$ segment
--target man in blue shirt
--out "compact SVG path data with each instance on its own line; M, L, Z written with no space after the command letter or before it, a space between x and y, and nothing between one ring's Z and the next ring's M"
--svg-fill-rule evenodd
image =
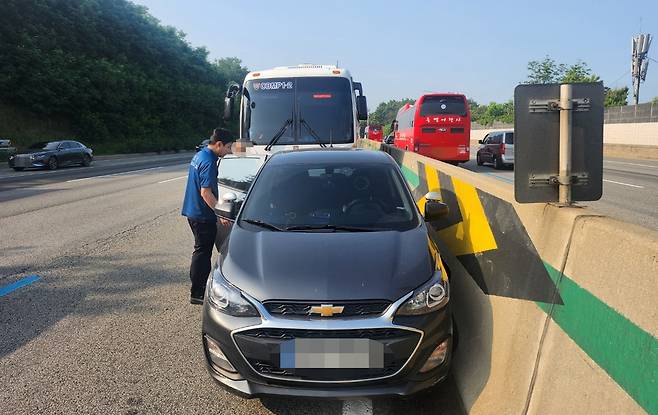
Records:
M227 129L214 129L208 146L197 153L191 161L188 173L188 180L181 214L187 217L189 225L194 236L195 242L190 269L190 278L192 283L190 303L195 304L203 304L206 283L211 269L211 259L217 231L217 217L214 210L218 196L218 159L231 153L231 146L235 140Z

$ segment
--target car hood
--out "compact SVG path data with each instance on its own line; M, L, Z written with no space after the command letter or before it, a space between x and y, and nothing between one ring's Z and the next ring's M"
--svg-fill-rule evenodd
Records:
M272 300L324 301L383 300L395 301L419 286L431 277L433 267L428 247L428 235L424 225L408 231L366 232L283 232L245 229L236 224L231 231L228 242L223 245L220 266L224 277L231 283L259 301Z

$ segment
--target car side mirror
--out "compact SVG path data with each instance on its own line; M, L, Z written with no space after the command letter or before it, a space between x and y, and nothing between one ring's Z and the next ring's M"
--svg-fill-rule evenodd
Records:
M448 205L442 202L440 193L436 192L430 192L425 195L426 202L424 209L424 218L426 222L432 222L444 217L448 215L449 211Z
M357 115L358 120L366 120L368 119L367 108L367 101L365 96L361 95L360 95L356 97Z
M221 195L221 198L215 209L216 214L221 217L226 219L233 220L237 217L237 195L233 192L226 192Z
M484 140L478 140L479 145L480 144L484 144Z

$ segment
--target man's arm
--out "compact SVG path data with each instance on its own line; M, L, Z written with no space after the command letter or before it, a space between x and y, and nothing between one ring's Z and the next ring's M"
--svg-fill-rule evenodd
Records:
M211 189L211 188L202 187L200 191L200 194L203 199L208 206L214 211L217 203L218 202Z

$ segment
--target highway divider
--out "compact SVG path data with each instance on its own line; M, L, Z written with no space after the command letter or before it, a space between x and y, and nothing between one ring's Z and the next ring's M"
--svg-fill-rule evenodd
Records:
M459 334L458 346L453 363L453 371L465 408L472 414L509 413L513 414L584 413L658 413L658 310L654 296L658 286L658 233L596 214L587 208L563 208L548 204L519 204L514 201L512 184L373 141L359 140L358 147L386 151L397 161L421 211L425 203L424 196L428 191L438 191L450 208L449 216L431 225L439 237L441 250L451 271L452 302Z

